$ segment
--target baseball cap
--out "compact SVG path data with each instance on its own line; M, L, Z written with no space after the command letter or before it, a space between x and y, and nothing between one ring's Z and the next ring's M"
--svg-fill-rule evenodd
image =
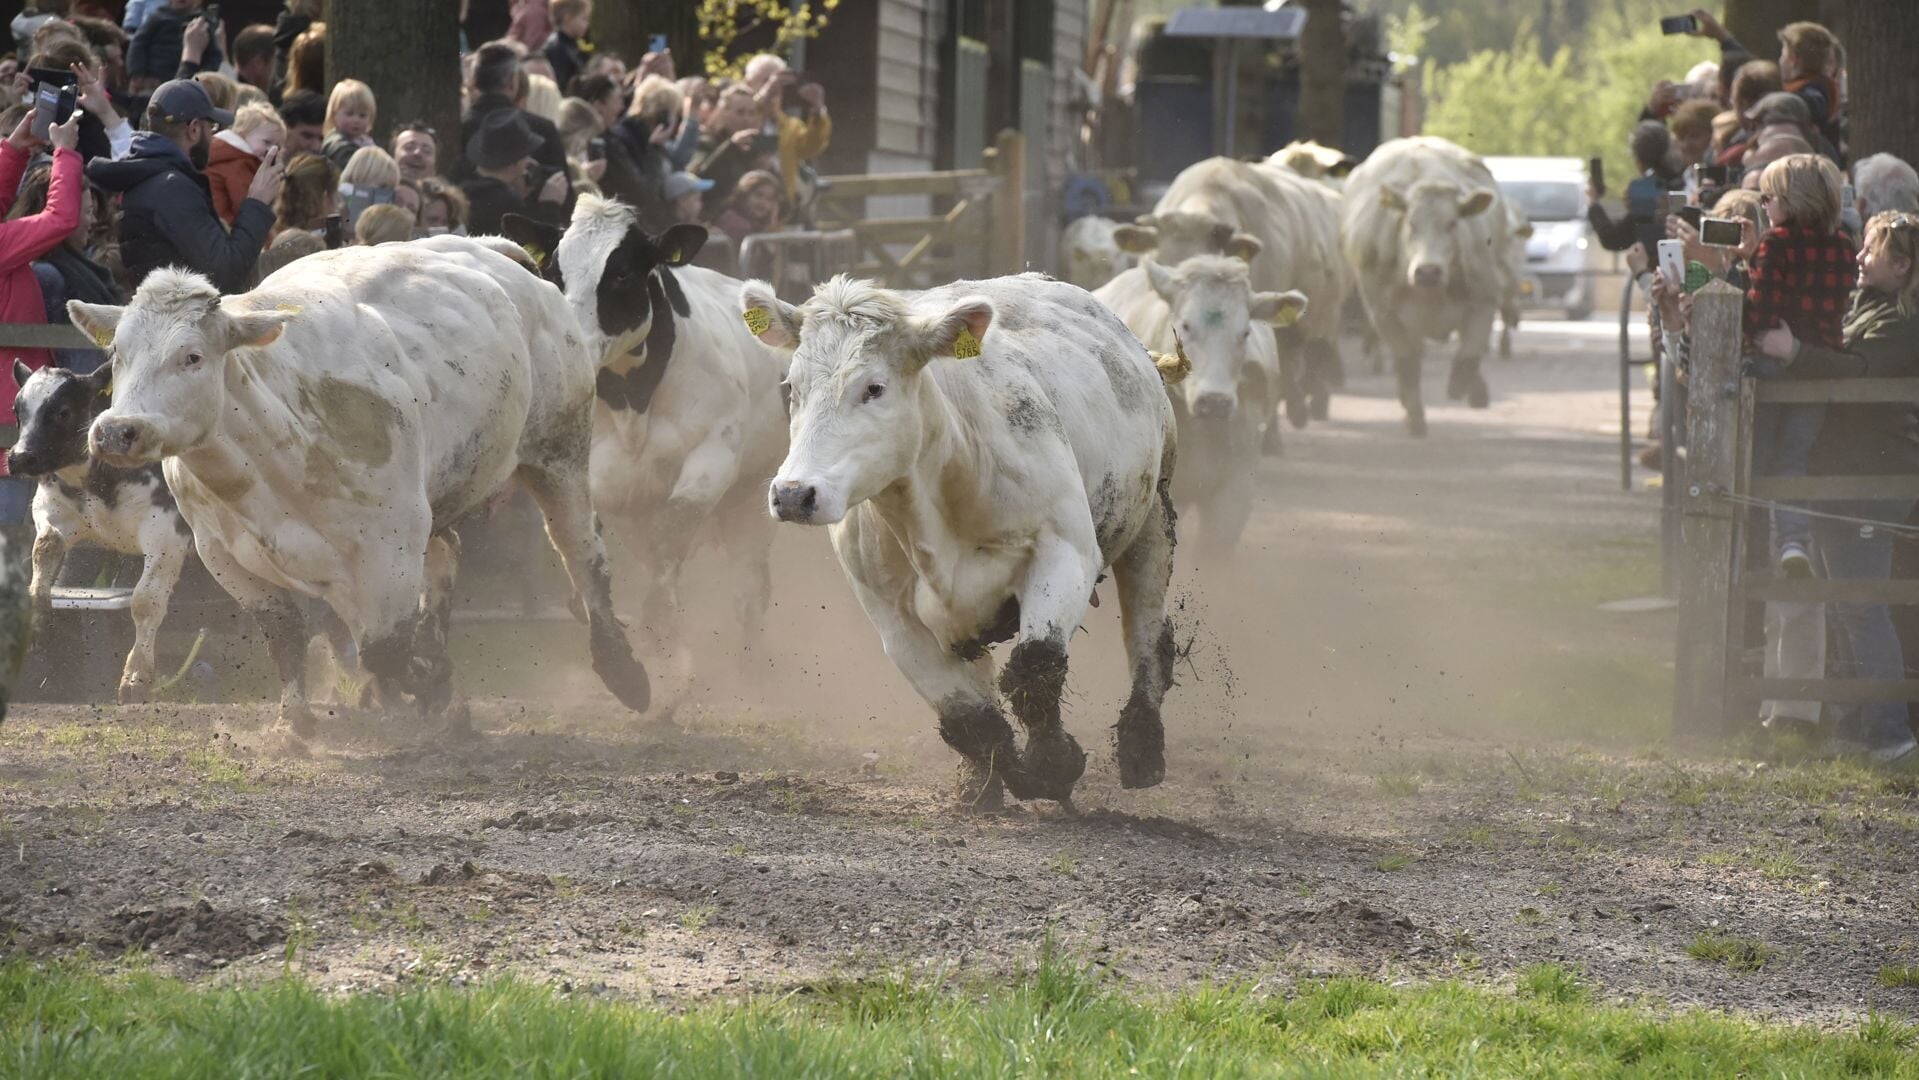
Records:
M681 171L670 174L663 184L662 190L665 200L672 201L692 192L705 192L716 186L713 180L698 177L690 173Z
M204 88L193 79L174 79L163 84L149 97L148 114L159 114L169 123L183 123L195 120L210 120L222 126L230 125L235 117L232 112L215 108Z

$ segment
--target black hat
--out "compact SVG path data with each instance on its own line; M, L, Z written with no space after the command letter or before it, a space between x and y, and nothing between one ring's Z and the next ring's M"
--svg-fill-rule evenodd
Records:
M516 109L501 109L486 115L479 129L469 141L466 148L466 156L478 169L497 169L506 167L529 156L542 145L542 140L531 129L523 115Z

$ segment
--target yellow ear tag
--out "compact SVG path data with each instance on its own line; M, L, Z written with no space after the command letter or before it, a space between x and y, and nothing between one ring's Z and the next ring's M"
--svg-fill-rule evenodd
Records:
M953 354L956 359L970 359L979 357L983 351L980 341L968 327L962 327L954 340Z
M1281 309L1280 316L1273 324L1278 327L1289 327L1298 322L1302 314L1301 310L1295 306Z
M522 248L538 267L544 268L549 255L545 249L535 244L523 243Z
M743 315L744 321L751 332L756 336L762 335L770 329L771 322L770 313L763 307L755 306L744 310Z
M91 337L96 346L104 351L112 345L114 334L103 329L96 329Z
M304 308L300 305L289 303L281 303L276 306L275 310L296 315L302 313Z

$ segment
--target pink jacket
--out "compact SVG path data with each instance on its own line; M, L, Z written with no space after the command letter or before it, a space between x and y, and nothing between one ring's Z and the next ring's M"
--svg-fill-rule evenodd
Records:
M514 0L511 22L506 37L520 41L536 53L543 48L552 30L548 0Z
M80 222L82 160L76 150L60 149L55 152L47 204L41 212L11 221L0 221L0 323L46 324L43 294L30 264L65 241ZM0 140L0 216L11 207L30 156ZM15 424L14 401L18 388L13 381L11 362L0 364L0 423ZM35 348L13 348L0 346L0 357L18 358L35 370L51 360L50 350ZM4 460L0 458L0 473L4 473Z

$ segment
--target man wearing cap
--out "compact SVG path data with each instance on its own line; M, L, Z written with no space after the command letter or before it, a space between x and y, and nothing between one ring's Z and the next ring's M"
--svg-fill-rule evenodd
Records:
M662 191L663 197L671 212L674 223L687 223L696 224L701 221L704 193L715 187L715 182L683 171L671 173L663 184Z
M205 164L215 128L232 122L232 113L214 108L203 87L193 80L174 80L161 85L149 99L146 130L134 134L130 151L119 160L96 159L87 166L87 178L103 189L122 195L121 250L127 275L137 285L150 271L163 266L178 266L207 276L222 293L243 291L274 220L273 203L280 191L284 168L277 148L268 148L238 209L230 234L215 212L208 182L199 169Z
M534 155L542 141L517 110L500 110L488 115L467 144L465 156L476 174L460 184L469 201L469 232L473 235L498 235L504 215L514 213L564 226L563 210L568 190L568 179L564 169L549 170L542 180ZM538 182L537 198L531 207L527 201Z

